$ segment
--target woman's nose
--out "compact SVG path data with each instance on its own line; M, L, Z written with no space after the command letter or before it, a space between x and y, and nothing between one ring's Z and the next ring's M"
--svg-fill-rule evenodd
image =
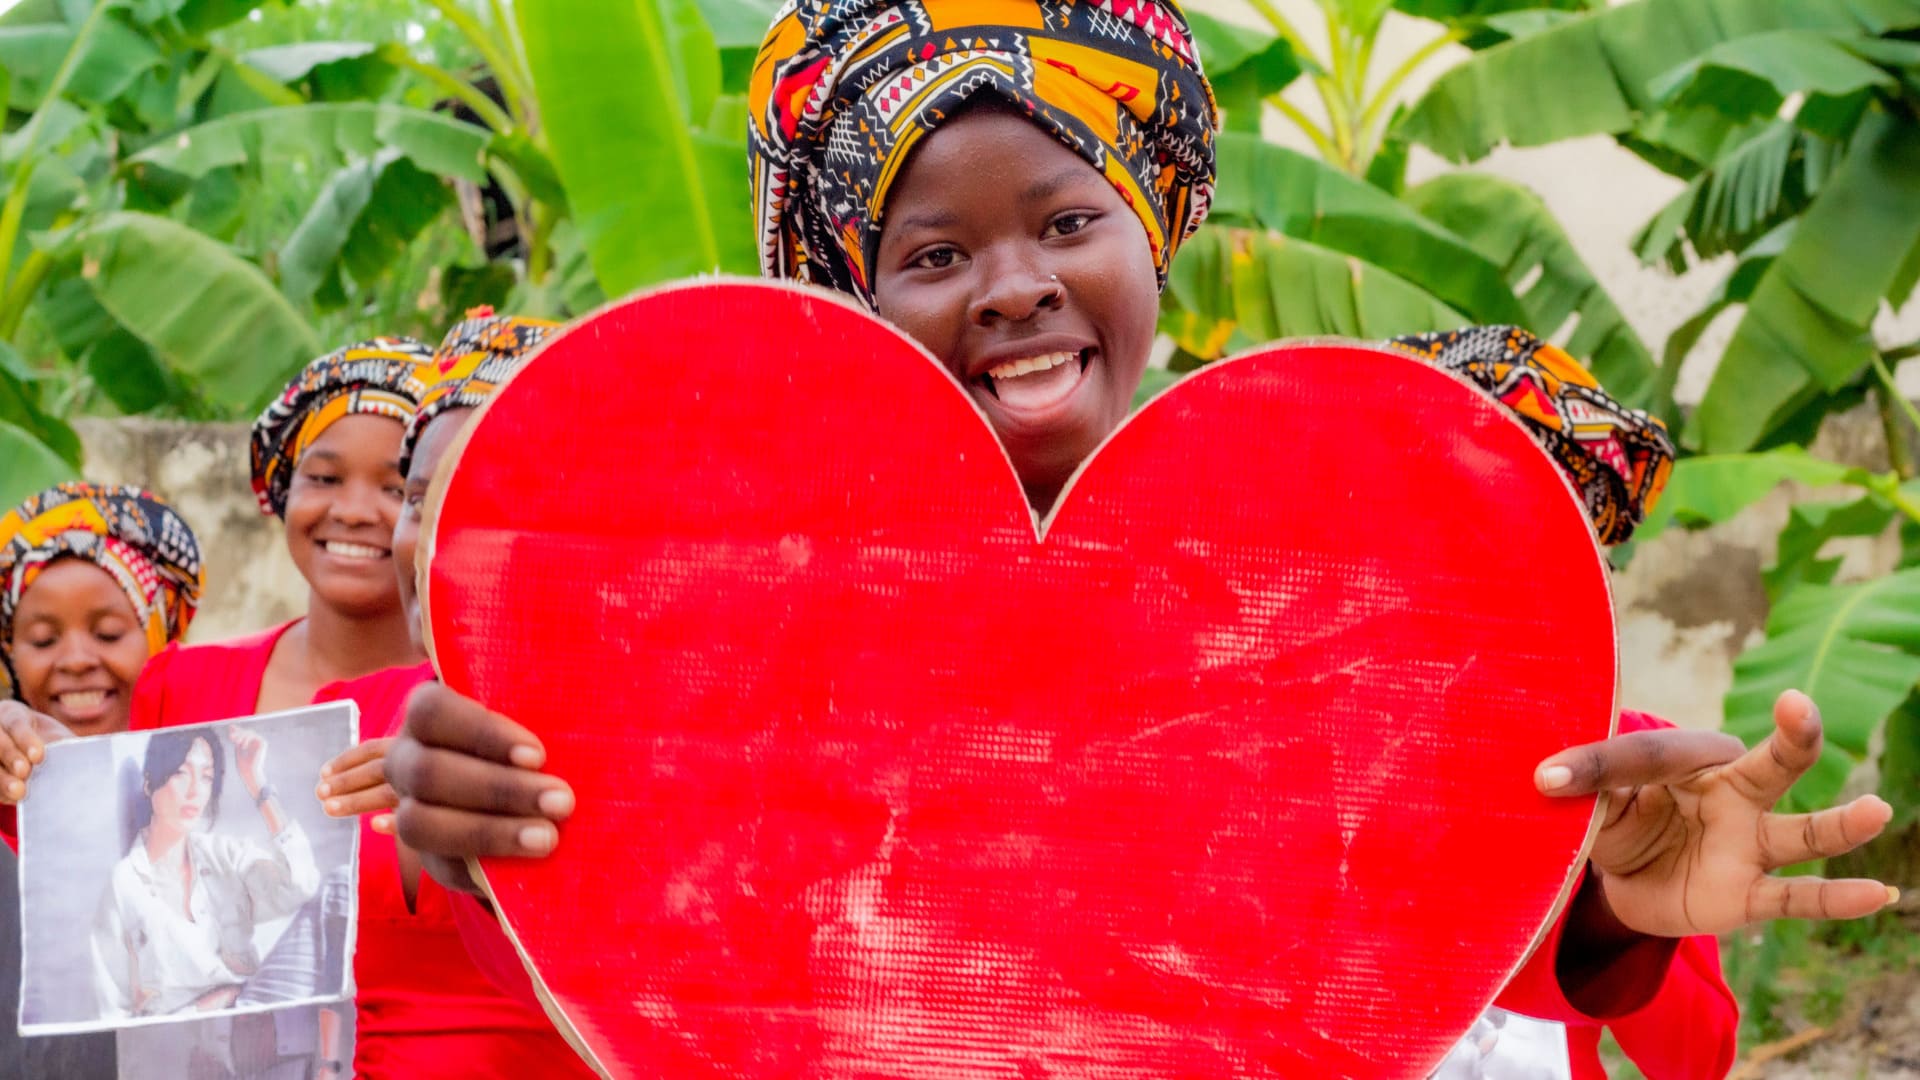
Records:
M61 639L60 650L56 657L56 668L67 673L81 673L95 669L101 663L98 651L89 640L86 633L65 634Z
M983 268L981 289L969 306L970 321L984 328L998 321L1024 322L1043 310L1057 308L1062 300L1062 288L1056 274L1048 273L1040 261L1029 259L1004 259Z

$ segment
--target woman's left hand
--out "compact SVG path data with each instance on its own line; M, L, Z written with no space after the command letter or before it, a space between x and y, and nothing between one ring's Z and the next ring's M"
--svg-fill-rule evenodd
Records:
M1679 730L1638 732L1564 751L1545 760L1536 772L1536 785L1549 796L1578 796L1609 790L1612 797L1590 858L1611 915L1632 932L1661 937L1718 934L1753 923L1782 918L1848 919L1874 914L1896 899L1898 893L1877 880L1771 876L1774 870L1851 851L1880 833L1892 818L1891 806L1875 796L1863 796L1843 806L1808 814L1775 814L1772 807L1819 758L1822 742L1819 714L1807 696L1790 690L1775 703L1776 731L1749 752L1731 735Z
M264 737L252 730L236 726L227 729L234 747L236 768L251 797L257 800L264 785L267 743Z
M394 809L398 804L398 796L386 778L385 766L386 754L394 739L387 737L368 740L349 749L322 766L316 793L321 800L326 813L335 817L346 817Z

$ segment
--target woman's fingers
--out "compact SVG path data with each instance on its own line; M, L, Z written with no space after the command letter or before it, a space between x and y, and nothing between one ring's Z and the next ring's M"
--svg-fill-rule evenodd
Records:
M35 722L36 714L21 703L14 701L0 701L0 733L5 736L0 741L0 768L23 781L44 757L45 747Z
M1768 814L1761 820L1758 833L1762 860L1769 871L1812 860L1836 856L1856 848L1877 836L1893 818L1893 807L1876 796L1862 796L1846 805L1812 813L1788 815Z
M424 803L411 798L402 798L395 813L396 835L400 841L422 852L441 857L510 856L538 857L551 853L558 841L558 829L551 821L538 817L516 817L475 813Z
M1536 770L1536 785L1542 793L1559 797L1588 795L1606 789L1682 782L1705 769L1723 765L1739 758L1745 747L1736 737L1719 732L1671 729L1631 733L1565 750L1546 759Z
M404 740L387 759L388 778L402 797L430 806L490 815L562 820L573 811L573 795L568 785L558 778L510 765L503 765L453 751L424 747Z
M321 766L320 775L324 780L353 769L368 762L375 762L381 759L394 741L391 736L360 742Z
M390 784L382 782L377 785L350 793L326 798L323 803L324 812L333 817L352 817L373 812L393 809L398 805L399 797Z
M369 788L386 784L386 762L383 757L370 761L365 761L346 769L324 777L316 787L316 793L322 800L356 793Z
M407 703L406 734L421 745L450 750L496 762L531 769L538 769L545 761L544 749L537 737L520 725L487 709L480 703L455 692L436 682L424 684L413 692Z
M1767 810L1777 804L1791 786L1819 760L1822 744L1822 725L1818 710L1807 696L1797 691L1788 690L1776 702L1774 712L1776 728L1769 736L1726 770L1727 779L1741 795L1757 806Z
M1824 879L1808 877L1782 877L1764 876L1755 881L1748 892L1745 920L1749 924L1784 918L1807 919L1851 919L1871 915L1898 900L1898 891L1876 881L1865 879Z

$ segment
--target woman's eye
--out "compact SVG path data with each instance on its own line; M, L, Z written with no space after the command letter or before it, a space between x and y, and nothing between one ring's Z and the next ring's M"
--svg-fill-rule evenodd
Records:
M384 488L385 494L396 499L405 500L407 496L404 487L396 485L390 485Z
M927 269L944 269L955 265L959 257L957 250L950 247L938 247L926 251L915 257L910 265Z
M1072 235L1087 227L1093 220L1093 215L1082 212L1073 212L1058 216L1049 223L1048 231L1050 235L1059 236Z

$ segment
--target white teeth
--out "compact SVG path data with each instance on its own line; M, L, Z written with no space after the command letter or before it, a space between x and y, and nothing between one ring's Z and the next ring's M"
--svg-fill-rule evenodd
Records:
M86 708L97 707L105 702L107 694L103 691L87 691L85 692L70 692L58 696L58 700L65 706L73 708Z
M338 542L324 542L322 546L330 554L345 558L372 559L381 557L386 554L384 550L366 545Z
M1077 359L1078 352L1059 352L1010 361L989 370L986 374L995 380L1008 379L1040 371L1049 370Z

